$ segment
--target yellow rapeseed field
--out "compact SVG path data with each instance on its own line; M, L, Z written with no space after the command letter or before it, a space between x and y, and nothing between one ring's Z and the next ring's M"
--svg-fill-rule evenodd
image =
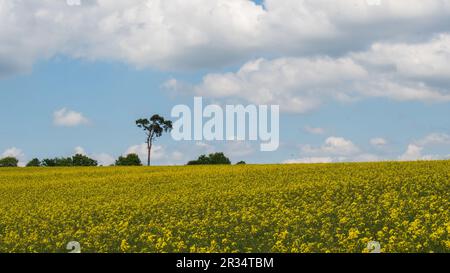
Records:
M404 162L292 165L192 166L166 167L28 168L0 169L0 252L67 252L66 246L69 241L79 241L82 252L367 252L368 241L379 241L382 252L450 252L450 215L449 211L450 189L450 161Z

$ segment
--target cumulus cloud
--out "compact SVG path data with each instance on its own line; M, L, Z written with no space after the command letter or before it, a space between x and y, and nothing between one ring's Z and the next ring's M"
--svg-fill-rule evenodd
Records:
M334 137L334 136L326 139L323 144L319 146L303 145L300 148L301 153L304 157L286 160L281 163L320 163L343 162L370 162L386 160L378 155L365 152L350 140L340 137Z
M370 143L372 146L379 147L385 146L387 144L387 140L383 138L379 137L375 138L370 139Z
M2 153L2 157L23 157L24 155L24 153L19 149L15 147L13 147L6 150Z
M181 152L176 150L170 152L165 146L161 145L153 145L151 152L151 158L152 162L156 162L159 164L164 164L171 165L179 163L183 160L186 160L185 154ZM142 143L142 144L130 146L123 155L131 154L132 153L137 154L143 163L147 162L147 143Z
M424 146L439 145L450 145L450 135L443 133L431 133L426 136L418 141L417 140L417 144Z
M0 156L0 158L11 157L13 157L19 160L18 166L25 166L26 163L24 162L26 157L23 151L22 150L15 147L13 147L6 149Z
M367 51L352 53L339 57L322 56L300 57L283 57L269 60L262 58L246 62L237 72L215 73L210 73L204 76L201 82L189 88L184 84L186 90L202 96L213 98L235 98L257 104L279 104L282 111L302 113L316 109L322 104L332 100L342 102L350 102L363 99L380 97L400 101L445 102L450 102L450 90L448 86L450 82L450 34L445 34L427 41L413 44L397 43L380 43L375 45ZM177 91L183 85L177 82ZM167 83L166 88L172 88Z
M115 158L111 155L107 153L95 153L97 154L93 154L92 157L94 159L98 162L99 165L104 166L109 166L115 163Z
M78 146L74 148L74 154L79 154L90 157L98 162L98 165L103 166L107 166L111 165L115 163L115 158L111 155L107 153L95 153L91 154L86 152L86 151L83 147L79 146Z
M56 126L71 127L73 127L89 123L89 120L85 117L84 117L82 113L73 111L66 108L63 108L58 110L53 113L53 121Z
M131 154L136 154L140 157L143 162L147 162L147 156L148 152L146 143L142 143L142 144L130 146L126 151L124 155ZM165 155L165 151L163 147L164 146L157 145L153 145L151 152L151 156L152 160L158 160L162 159Z
M450 135L443 133L431 133L420 139L412 142L408 146L405 152L400 157L399 155L399 160L405 161L424 160L433 160L446 159L450 158L450 155L437 154L427 153L422 152L428 149L428 151L432 148L440 148L440 150L448 150L450 147Z
M397 156L393 155L379 154L372 154L360 148L350 140L339 137L333 137L327 138L323 144L319 146L305 145L301 145L301 153L306 156L298 158L286 160L282 163L320 163L343 162L372 162L390 160L406 161L427 160L437 160L450 159L450 155L441 151L448 151L450 147L450 135L443 133L430 133L422 138L409 143L403 153ZM382 147L388 144L387 140L383 138L374 138L370 140L370 144L376 147ZM433 153L433 149L438 152Z
M255 104L273 104L280 105L281 110L292 112L308 112L318 107L322 102L321 97L343 97L351 87L347 84L359 79L367 78L367 71L349 58L342 58L334 59L326 57L318 58L280 58L272 60L259 59L246 63L235 73L209 74L204 77L202 82L192 89L196 94L207 97L220 98L240 98Z
M423 147L413 144L409 144L411 145L408 145L407 149L404 154L399 157L399 160L404 161L409 161L422 159L422 153Z
M87 155L87 154L84 148L80 146L76 146L74 150L75 154L86 155Z
M420 43L376 43L366 52L352 54L353 58L362 62L379 68L388 67L391 72L394 72L400 76L411 79L440 79L447 80L450 76L450 36L447 32L446 34L441 34L433 38L429 41Z
M331 155L344 156L353 155L359 152L360 150L352 141L345 139L341 137L328 137L323 145L319 147L315 147L308 145L302 146L302 152L308 154L320 154Z
M450 14L450 0L435 0L381 1L381 5L373 6L362 0L343 0L334 2L313 0L266 0L263 7L247 0L196 0L192 1L178 0L83 0L80 6L70 6L64 1L42 0L18 1L0 0L0 75L31 69L33 62L61 54L76 58L117 60L139 67L154 67L168 69L217 67L240 62L252 56L265 54L298 56L307 54L324 55L338 55L367 47L378 40L394 40L400 37L409 41L417 36L426 37L434 33L448 31L450 27L444 23Z

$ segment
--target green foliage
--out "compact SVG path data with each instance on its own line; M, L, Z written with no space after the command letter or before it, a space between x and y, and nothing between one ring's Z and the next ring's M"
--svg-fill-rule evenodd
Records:
M6 157L2 159L0 159L0 167L17 167L18 165L18 160L16 158L12 157Z
M240 161L235 164L237 165L244 165L247 163L244 161Z
M65 167L86 166L97 166L98 162L86 156L79 154L77 154L72 157L66 157L68 158L60 157L62 158L44 159L42 162L42 166L47 167Z
M47 159L43 159L42 164L45 167L69 167L73 166L72 158L70 157L66 158L59 158Z
M95 160L88 157L84 155L78 154L76 154L76 155L72 157L72 162L73 166L97 166L98 164L99 163Z
M140 159L138 155L136 154L129 154L125 157L121 156L116 160L115 165L118 166L141 166L142 164Z
M161 116L155 114L149 119L143 118L145 119L140 119L136 120L136 125L144 130L146 134L146 139L148 154L147 165L150 166L151 152L152 144L155 139L161 136L163 132L167 132L172 130L172 121L168 120Z
M163 132L167 132L171 130L172 128L172 121L168 120L165 120L165 118L156 114L149 119L140 119L136 120L136 124L138 127L143 129L149 137L159 137L161 136Z
M206 155L202 155L196 160L190 161L186 164L188 165L230 165L231 161L222 153L212 153L207 156Z
M35 158L33 159L27 163L26 167L40 167L41 165L41 161L37 158Z

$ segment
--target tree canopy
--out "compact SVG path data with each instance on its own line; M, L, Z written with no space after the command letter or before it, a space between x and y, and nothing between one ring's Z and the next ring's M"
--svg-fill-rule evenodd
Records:
M26 167L40 167L42 163L41 162L38 158L35 158L33 159L27 163Z
M7 157L0 159L0 167L17 167L19 160L14 157Z
M75 156L65 158L63 157L59 158L47 159L43 159L42 162L42 166L47 167L65 167L86 166L97 166L98 162L95 160L88 157L84 155L79 154L73 155Z
M215 164L230 165L231 161L224 154L224 153L219 152L221 153L214 153L207 155L209 156L203 155L199 156L198 160L193 160L188 162L187 165L217 165Z
M142 164L140 159L138 155L136 154L129 154L126 156L119 156L115 163L116 166L141 166Z
M172 130L172 121L167 120L163 117L159 115L155 114L149 119L145 118L136 120L136 125L144 130L146 134L147 152L148 152L147 165L150 166L152 145L154 141L157 138L162 136L163 132L167 132Z

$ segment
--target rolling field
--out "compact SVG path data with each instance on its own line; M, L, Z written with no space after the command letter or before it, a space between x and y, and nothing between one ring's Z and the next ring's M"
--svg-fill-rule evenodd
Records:
M68 252L65 245L71 241L79 241L82 252L367 252L366 246L369 241L379 241L382 252L450 252L450 213L449 209L450 191L450 161L424 162L351 163L347 164L210 166L150 167L44 168L0 168L0 252Z

